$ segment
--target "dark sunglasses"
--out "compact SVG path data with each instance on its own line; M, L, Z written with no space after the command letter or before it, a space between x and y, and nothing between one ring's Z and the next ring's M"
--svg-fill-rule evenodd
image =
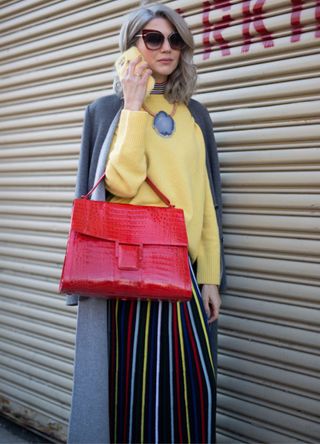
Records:
M146 47L150 50L156 50L161 48L163 44L166 37L159 31L153 30L143 29L141 34L137 34L136 37L142 37ZM173 32L167 37L170 47L174 50L182 50L186 45L181 37L178 32Z

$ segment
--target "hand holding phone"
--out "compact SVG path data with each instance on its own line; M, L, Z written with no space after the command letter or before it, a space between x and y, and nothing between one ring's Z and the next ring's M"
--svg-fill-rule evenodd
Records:
M122 83L125 102L129 103L135 102L135 104L141 102L139 109L140 109L144 99L148 96L154 87L155 81L153 77L145 72L148 68L141 54L135 46L121 54L115 63L115 65L119 78ZM144 81L146 74L148 77L145 85ZM143 95L141 92L143 88Z

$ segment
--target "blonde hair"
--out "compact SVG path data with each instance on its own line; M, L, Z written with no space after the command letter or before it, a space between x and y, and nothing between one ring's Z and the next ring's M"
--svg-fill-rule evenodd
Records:
M197 76L196 72L196 68L193 62L194 41L191 33L184 19L176 12L170 8L164 5L154 5L147 7L142 7L136 10L129 15L122 26L120 32L119 46L121 53L135 45L137 38L136 36L147 23L154 18L159 17L165 18L170 22L180 35L186 44L185 48L181 50L180 60L178 66L174 72L169 76L164 95L170 103L177 102L183 102L187 104L195 89ZM113 85L115 93L121 97L123 96L121 83L119 78L116 73Z

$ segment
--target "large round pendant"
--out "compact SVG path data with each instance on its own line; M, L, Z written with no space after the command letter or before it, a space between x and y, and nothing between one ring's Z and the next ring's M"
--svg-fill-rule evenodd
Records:
M170 137L173 133L175 130L175 123L172 117L169 115L164 111L159 111L155 116L153 122L153 127L157 133L161 136L166 137Z

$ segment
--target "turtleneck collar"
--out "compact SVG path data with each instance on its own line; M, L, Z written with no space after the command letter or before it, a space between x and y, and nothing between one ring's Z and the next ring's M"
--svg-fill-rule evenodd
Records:
M151 90L151 94L164 94L167 83L167 81L160 83L155 83L155 85L152 91Z

